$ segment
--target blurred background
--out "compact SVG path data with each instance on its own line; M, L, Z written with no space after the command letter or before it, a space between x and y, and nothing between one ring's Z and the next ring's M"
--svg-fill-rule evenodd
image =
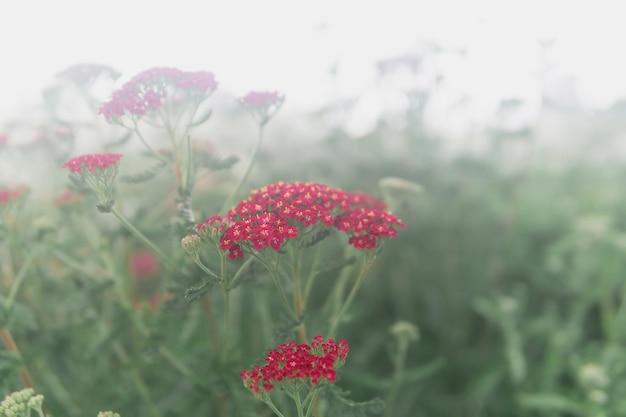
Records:
M529 123L538 116L542 96L567 107L605 111L626 92L621 80L626 64L619 56L619 44L626 31L621 23L620 5L618 1L577 2L555 1L405 1L399 0L362 2L342 1L291 2L283 0L260 2L237 0L228 2L181 0L174 5L140 1L111 0L104 4L87 1L61 0L53 3L33 0L3 6L3 19L0 31L3 60L0 70L1 120L16 115L39 98L42 90L53 82L55 74L73 63L91 62L109 65L121 71L126 79L147 67L172 65L190 70L213 70L224 89L239 96L252 89L275 89L285 92L289 99L285 107L294 111L311 110L337 99L358 98L360 113L354 116L355 133L366 131L383 108L390 112L408 104L393 94L402 88L424 88L436 79L441 84L435 101L429 103L432 123L451 134L486 125L502 100L519 99L528 107L523 113ZM410 55L421 63L422 76L418 80L396 73L384 86L377 83L378 61ZM507 124L523 124L521 114ZM424 60L425 55L436 55L435 59Z
M626 60L620 55L626 34L620 2L510 1L264 1L197 2L189 0L166 3L112 0L104 3L61 0L54 2L16 2L4 6L0 26L0 133L5 132L5 145L27 146L37 128L46 120L42 92L60 83L54 74L75 63L93 62L112 66L123 74L116 85L153 65L213 71L221 85L211 100L215 115L198 133L224 154L234 153L246 159L255 127L234 100L250 90L278 90L287 96L284 106L267 127L266 139L250 188L281 180L319 181L348 190L360 189L386 199L408 228L388 244L359 295L353 322L344 329L353 349L342 382L360 402L376 396L395 400L388 416L626 416L626 198L623 191L626 114ZM45 178L14 162L9 151L0 158L0 184L45 182ZM404 333L392 330L399 321L418 326L420 337L409 344L405 363L397 361ZM94 142L76 142L84 150L98 149ZM397 179L418 183L422 192ZM60 191L57 184L41 193ZM318 303L323 304L324 291L320 289ZM398 382L396 366L404 370Z

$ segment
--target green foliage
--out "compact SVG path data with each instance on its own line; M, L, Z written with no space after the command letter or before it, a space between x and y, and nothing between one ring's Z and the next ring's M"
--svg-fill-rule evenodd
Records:
M355 417L365 417L379 415L382 413L385 407L384 401L378 398L373 400L362 402L357 402L347 399L350 395L350 393L342 390L333 385L324 388L322 396L327 402L328 409L325 411L326 415L332 416Z
M161 172L162 172L167 165L165 162L161 161L141 172L131 175L126 175L120 178L120 180L125 182L132 183L139 183L151 180L152 179Z
M403 127L382 123L371 133L355 140L337 128L311 146L292 139L288 127L266 125L268 141L244 187L254 188L278 181L318 181L347 190L360 190L383 197L407 226L377 256L336 335L350 342L350 354L334 385L327 385L319 396L320 417L413 416L496 417L626 416L626 199L623 190L626 168L609 140L620 125L604 125L606 115L596 115L595 128L603 132L586 141L573 127L550 133L570 138L573 143L550 152L539 146L541 127L518 138L484 134L485 153L445 152L443 141L424 132L420 114L408 114ZM318 253L318 259L299 259L288 251L275 252L269 266L283 262L292 269L299 261L308 305L299 315L285 313L274 283L260 261L222 259L210 238L203 240L201 263L217 273L212 277L186 256L179 243L196 216L217 213L234 186L232 169L238 158L192 149L185 187L168 177L172 162L132 167L112 200L86 208L45 206L41 196L2 214L0 241L0 327L11 332L21 351L0 348L0 393L6 394L24 387L20 372L28 369L52 416L80 417L113 407L123 415L168 415L269 416L271 412L242 386L238 373L278 343L297 338L303 321L309 336L326 331L335 300L348 294L361 261L343 238L322 229L300 241L299 249ZM121 204L134 225L171 259L172 265L160 264L150 277L135 274L131 258L143 242L116 223L112 215L101 215ZM390 330L400 320L416 324L420 338L399 349ZM37 234L33 224L44 213L56 227ZM16 288L17 275L36 246L42 249L23 273L23 283ZM122 147L132 136L113 131L109 146ZM44 189L60 189L63 183L49 169ZM292 411L286 394L275 391L275 404ZM567 125L582 114L548 113ZM278 273L291 303L295 284ZM226 318L224 292L230 292L234 314ZM50 157L49 148L35 148L33 155ZM83 182L71 185L79 193L90 192ZM217 139L216 148L229 148L228 138ZM198 125L210 118L210 109L197 118ZM533 157L520 160L519 147ZM228 328L230 341L224 344L223 328ZM61 159L49 164L59 171ZM308 288L305 277L316 281Z

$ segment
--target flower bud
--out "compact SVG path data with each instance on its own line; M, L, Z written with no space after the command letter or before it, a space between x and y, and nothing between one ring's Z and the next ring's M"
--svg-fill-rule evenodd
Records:
M101 411L100 413L99 411L98 417L119 417L121 416L117 413L110 411Z
M609 383L609 378L606 373L606 370L601 365L594 363L587 363L580 368L578 373L578 377L581 384L587 387L592 388L605 388Z
M397 340L401 343L408 344L408 343L417 341L419 338L419 331L417 326L410 322L406 321L399 321L392 326L390 331Z
M202 246L203 242L200 236L193 234L189 234L181 240L181 244L185 251L191 256L195 256L200 248Z

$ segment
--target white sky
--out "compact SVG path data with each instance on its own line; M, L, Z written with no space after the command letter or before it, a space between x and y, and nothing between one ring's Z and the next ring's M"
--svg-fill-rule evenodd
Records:
M286 0L179 0L175 1L121 0L94 1L88 0L1 0L0 16L0 122L20 115L30 104L38 102L42 89L52 83L55 72L77 63L91 62L109 65L121 71L126 78L152 66L173 66L185 70L206 70L214 72L221 88L240 96L250 90L280 90L288 96L285 106L294 109L315 107L331 99L333 92L328 69L337 59L341 64L337 87L340 95L360 94L372 88L373 66L377 59L411 53L420 39L428 38L447 46L465 48L467 59L442 63L451 75L447 88L477 95L478 113L490 111L496 98L525 93L535 88L540 62L539 40L556 38L558 43L552 58L562 76L576 76L579 96L584 105L593 108L605 108L618 98L626 96L626 60L621 43L626 39L625 2L600 0L580 1L428 0L372 0L322 0L308 1Z

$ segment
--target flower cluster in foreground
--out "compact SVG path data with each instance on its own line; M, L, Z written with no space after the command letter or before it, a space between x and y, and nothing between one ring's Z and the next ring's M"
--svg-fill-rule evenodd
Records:
M166 97L178 94L183 94L206 97L216 89L218 84L213 73L204 71L188 72L174 68L162 67L157 67L139 73L119 89L114 92L110 100L102 104L99 111L109 121L114 121L127 114L134 116L142 116L153 110L161 107Z
M261 367L257 364L251 371L245 370L240 373L244 386L251 390L255 395L272 391L276 385L284 381L301 380L316 385L323 381L334 382L336 378L336 369L342 366L349 351L347 340L341 340L337 343L330 337L326 342L322 336L315 336L311 344L299 344L293 341L280 345L269 353L265 359L265 365Z
M359 249L374 249L381 238L391 238L397 235L396 227L406 227L395 215L385 212L386 204L372 196L358 192L350 193L318 183L291 183L279 182L261 188L252 192L246 200L242 201L223 218L214 216L197 225L195 229L202 238L206 236L208 226L214 233L221 230L220 249L229 251L230 259L243 257L242 244L247 245L258 251L268 246L278 251L286 240L296 238L304 229L320 225L320 227L334 227L350 236L349 243Z

